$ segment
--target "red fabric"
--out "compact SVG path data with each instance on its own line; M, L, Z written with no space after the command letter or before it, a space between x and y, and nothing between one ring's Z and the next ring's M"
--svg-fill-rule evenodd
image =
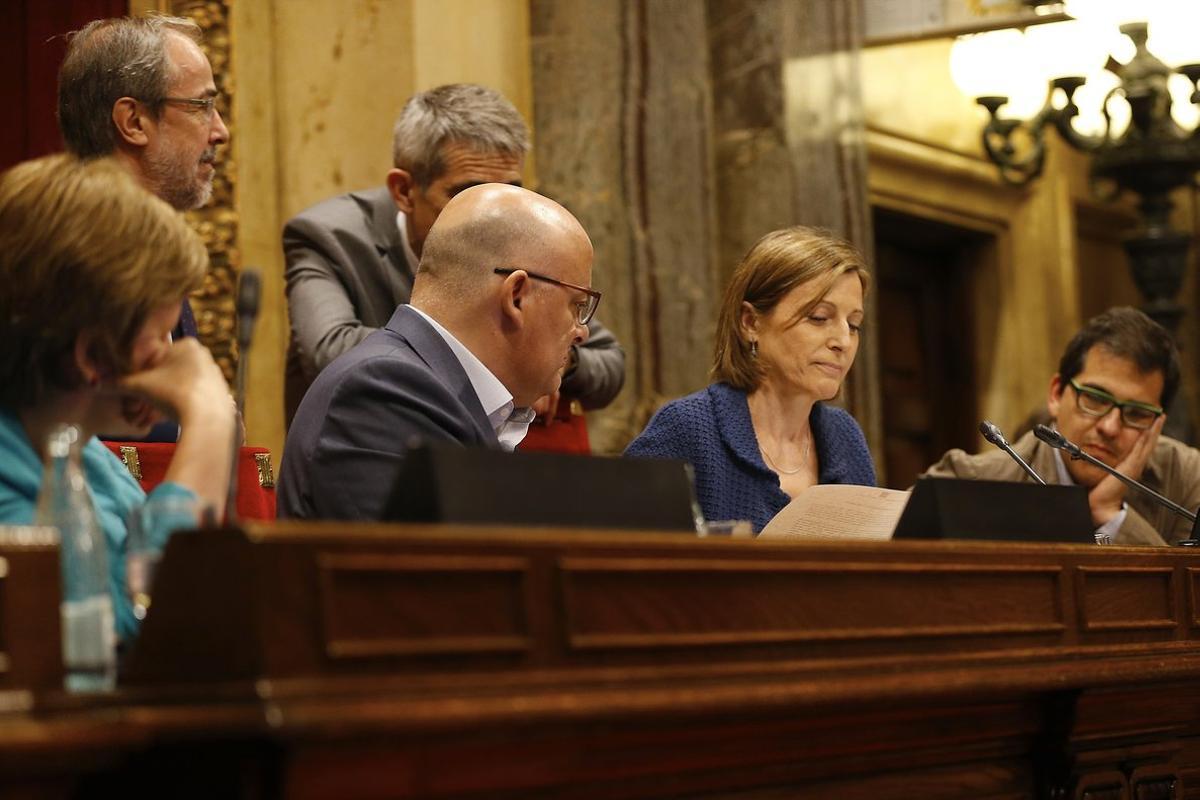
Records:
M560 404L555 417L547 422L544 418L539 417L529 426L528 433L517 448L521 451L532 451L553 452L590 455L591 451L585 418L578 401L563 400Z
M258 447L242 447L239 454L237 473L238 484L237 513L240 518L272 520L276 517L276 497L272 467L270 485L264 487L260 482L257 454L265 454L270 459L269 449ZM122 458L121 447L131 447L136 448L141 475L139 482L144 490L149 492L163 480L175 448L174 443L157 443L104 441L104 443L118 458Z
M128 0L14 0L5 4L5 24L0 27L0 81L0 103L10 112L7 123L0 127L0 170L22 161L62 149L56 118L57 98L57 73L66 49L65 33L80 29L91 20L128 14Z

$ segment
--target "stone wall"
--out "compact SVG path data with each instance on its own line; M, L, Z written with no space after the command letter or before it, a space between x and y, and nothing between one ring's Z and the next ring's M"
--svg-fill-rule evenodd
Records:
M540 189L575 209L597 245L596 284L608 292L599 314L627 347L627 387L613 407L593 415L593 444L599 451L618 452L664 400L694 391L708 382L717 307L727 277L751 244L770 230L800 223L830 228L869 250L870 238L865 199L865 163L854 51L859 23L856 4L767 0L657 0L531 0L534 112ZM868 340L861 352L847 399L869 432L878 424L870 378L873 348Z

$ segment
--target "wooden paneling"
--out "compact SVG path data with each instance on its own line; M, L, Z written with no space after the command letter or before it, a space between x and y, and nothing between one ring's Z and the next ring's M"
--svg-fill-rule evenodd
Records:
M0 719L4 711L29 705L28 690L57 689L62 684L61 648L59 638L59 571L57 551L57 535L54 529L0 526L0 665Z
M523 586L528 563L518 558L397 556L363 553L348 555L318 555L319 582L326 654L332 658L348 658L489 652L508 653L532 649L524 614Z
M1173 629L1182 622L1176 619L1174 582L1175 572L1172 568L1124 568L1082 567L1077 570L1078 605L1083 631Z
M294 524L174 536L159 570L160 585L122 691L112 698L72 698L41 691L34 711L0 714L0 795L21 787L47 795L154 797L185 787L194 796L265 798L739 798L986 798L1181 797L1200 782L1200 639L1193 599L1200 555L1184 549L952 542L827 543L804 545L658 534L420 526ZM58 613L51 604L31 615L42 622Z

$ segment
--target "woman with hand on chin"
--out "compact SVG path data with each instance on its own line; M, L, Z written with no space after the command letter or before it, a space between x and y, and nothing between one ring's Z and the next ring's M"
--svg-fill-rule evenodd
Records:
M178 213L138 185L117 163L107 158L83 163L61 154L20 164L0 176L0 341L0 524L32 523L43 474L42 461L49 434L64 423L76 426L81 433L83 469L106 542L118 637L127 639L138 627L124 587L127 520L143 507L181 497L222 516L229 477L236 417L224 377L208 352L192 338L172 344L170 332L177 322L183 297L201 284L209 261L204 246ZM164 482L147 497L122 463L94 437L99 432L138 437L165 414L181 422L182 432ZM170 529L145 531L153 549L164 547Z
M836 397L857 353L869 276L858 250L846 242L802 226L771 232L756 243L735 270L720 307L712 375L716 382L697 393L672 401L660 409L626 451L627 456L684 459L693 465L697 497L706 520L749 520L757 532L798 493L818 483L875 485L875 470L861 428L847 411L822 403Z

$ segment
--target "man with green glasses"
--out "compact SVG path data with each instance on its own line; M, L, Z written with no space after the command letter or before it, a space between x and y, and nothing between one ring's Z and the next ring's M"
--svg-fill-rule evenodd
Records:
M1089 320L1068 345L1050 383L1047 406L1055 427L1067 438L1098 459L1189 509L1200 507L1200 452L1161 434L1165 413L1180 383L1179 357L1170 334L1140 311L1127 307L1111 309ZM1173 544L1190 536L1190 524L1091 464L1066 457L1028 433L1013 444L1014 450L1050 483L1083 485L1089 492L1089 504L1098 533L1109 533L1117 544ZM1006 454L995 449L976 456L952 449L925 475L998 480L1030 480Z

